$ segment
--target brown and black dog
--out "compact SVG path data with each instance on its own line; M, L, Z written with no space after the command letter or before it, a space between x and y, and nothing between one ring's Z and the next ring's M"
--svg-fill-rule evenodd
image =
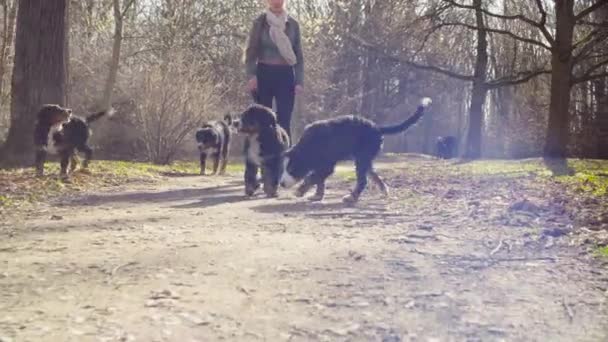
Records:
M70 166L70 171L74 171L77 165L77 151L84 153L85 157L81 168L86 169L92 157L93 149L87 145L88 139L92 135L88 125L106 115L111 116L114 110L98 112L90 115L85 118L81 118L73 115L71 109L54 104L48 104L42 106L37 115L37 119L34 130L34 142L36 151L35 160L35 165L38 177L44 175L44 164L48 153L59 155L61 168L60 175L65 181L68 177L68 166Z

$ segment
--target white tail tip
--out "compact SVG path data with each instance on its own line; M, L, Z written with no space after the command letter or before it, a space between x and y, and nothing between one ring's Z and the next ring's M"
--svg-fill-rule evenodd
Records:
M421 105L426 108L427 107L431 105L432 103L432 99L428 97L424 97L421 101Z
M106 115L109 117L112 117L116 112L117 111L113 108L111 108L107 111Z

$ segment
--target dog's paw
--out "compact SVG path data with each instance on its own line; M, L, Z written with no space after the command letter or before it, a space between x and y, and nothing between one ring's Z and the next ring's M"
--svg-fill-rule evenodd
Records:
M307 192L301 189L297 189L294 191L294 195L299 198L303 197L305 194Z
M319 194L316 194L309 197L308 198L309 201L314 202L319 202L323 200L324 198L324 196Z
M277 187L269 184L264 184L263 190L267 197L271 198L278 197L278 191Z
M390 189L389 187L385 185L385 186L380 189L382 193L385 198L389 198L390 196Z
M347 195L342 198L342 202L346 204L352 204L356 203L358 199L352 193Z
M259 187L260 186L246 186L245 191L245 195L249 197L255 196L254 195L255 193Z
M81 168L79 172L83 174L90 175L93 173L87 168Z
M278 192L269 192L271 193L266 193L266 196L269 198L278 198L279 196L278 197Z

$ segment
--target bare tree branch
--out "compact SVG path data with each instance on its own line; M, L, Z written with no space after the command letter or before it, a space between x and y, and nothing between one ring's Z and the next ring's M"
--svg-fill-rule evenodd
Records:
M520 72L513 77L508 77L500 78L487 82L486 84L490 89L494 89L505 86L511 86L520 84L525 83L529 81L534 78L544 74L550 74L551 70L540 69L542 70L528 71L524 72Z
M575 64L576 63L583 59L600 43L608 39L608 30L602 30L598 29L593 31L588 35L579 41L574 44L572 50L574 50L579 47L582 46L578 52L574 57Z
M597 2L579 13L580 14L575 15L575 20L579 20L596 10L605 5L608 5L608 2L605 0L598 0Z
M473 81L473 75L465 75L444 68L416 63L387 53L380 48L372 44L365 41L359 37L352 35L348 35L347 37L362 46L380 54L387 59L413 67L417 69L430 71L451 77L457 79L465 81ZM491 80L485 82L486 86L492 89L498 88L504 86L510 86L524 83L534 78L544 74L548 74L552 71L544 69L537 70L520 72L515 75Z
M576 24L588 26L599 27L608 28L608 21L597 22L593 22L585 20L579 20Z
M537 26L541 31L549 43L552 45L554 44L554 39L551 34L547 29L545 25L546 25L547 13L542 3L542 0L535 0L538 9L541 14L541 19Z
M541 42L534 39L522 37L511 32L511 31L486 27L485 30L489 32L494 33L505 35L517 40L534 45L544 48L551 51L551 47ZM462 23L445 23L444 26L460 26L468 28L474 30L479 30L478 26Z
M546 19L546 15L541 3L540 5L537 1L537 5L542 6L538 9L542 9L540 14L543 15L540 23L528 18L522 14L512 15L503 15L494 13L484 9L480 9L484 14L492 17L501 19L506 20L517 20L525 23L534 27L539 28L551 46L554 42L554 39L548 31L545 26ZM441 0L458 8L467 9L474 9L477 8L473 5L468 5L460 4L452 0Z
M366 48L371 50L383 56L384 58L410 66L422 70L426 70L442 74L453 78L462 80L467 81L473 81L473 75L466 75L446 69L429 65L425 65L410 61L390 54L386 52L382 49L372 44L365 41L359 37L349 34L346 36L351 40Z
M606 75L606 73L594 74L595 71L603 67L604 66L608 65L608 58L605 58L587 69L584 74L578 77L573 77L573 84L579 83L591 80L597 78L601 77L601 75Z
M605 78L608 77L608 72L602 72L604 73L594 74L590 74L582 77L574 78L572 82L572 84L576 84L585 82L601 78Z
M125 4L124 8L121 13L120 16L122 18L123 18L130 7L134 4L135 0L128 0Z

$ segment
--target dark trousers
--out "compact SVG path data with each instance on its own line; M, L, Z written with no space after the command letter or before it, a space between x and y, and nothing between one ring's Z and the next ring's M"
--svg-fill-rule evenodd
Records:
M285 129L291 139L290 125L295 99L295 77L293 67L285 65L276 65L258 64L257 69L257 76L258 88L254 96L256 102L267 107L272 108L273 98L276 102L276 110L278 122L281 127Z

